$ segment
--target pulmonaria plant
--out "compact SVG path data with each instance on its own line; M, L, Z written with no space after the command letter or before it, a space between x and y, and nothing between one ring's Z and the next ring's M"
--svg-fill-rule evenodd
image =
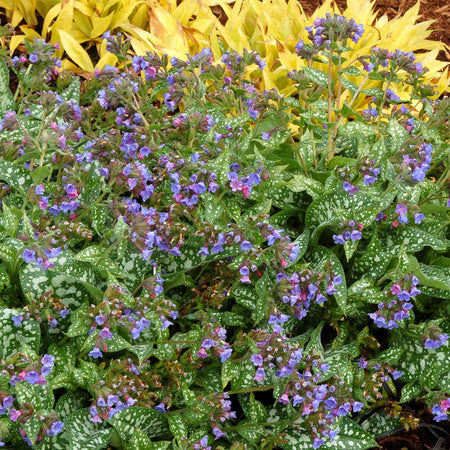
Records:
M329 14L307 29L309 42L299 42L295 53L308 61L303 69L292 73L283 81L299 90L288 99L275 90L261 91L257 74L265 65L256 51L228 52L216 63L209 48L183 59L150 53L129 56L130 43L121 35L104 34L105 45L124 63L121 70L107 66L87 81L58 70L52 46L39 41L25 45L28 53L0 64L3 101L0 134L1 219L0 223L1 349L1 442L19 449L23 441L39 448L167 448L260 448L309 449L331 444L342 447L357 438L361 449L371 448L382 433L375 410L413 426L402 404L425 401L438 421L446 418L449 380L444 361L448 361L449 232L448 99L436 100L422 81L423 68L411 54L374 48L350 62L345 55L365 32L353 19ZM410 95L399 97L396 85L410 84ZM9 71L18 77L17 92L10 92ZM351 79L363 72L367 75L358 86ZM359 101L368 103L361 115L354 107Z

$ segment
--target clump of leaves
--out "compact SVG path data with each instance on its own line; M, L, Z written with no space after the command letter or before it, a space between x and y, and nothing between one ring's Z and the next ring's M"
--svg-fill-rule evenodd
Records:
M424 86L425 69L408 53L377 49L358 57L366 73L358 85L347 78L352 69L332 74L351 51L345 42L365 39L362 26L349 18L327 15L308 30L309 42L299 43L296 51L306 64L289 75L297 95L288 98L273 90L259 91L247 68L265 64L255 51L226 52L218 65L208 49L184 59L151 53L131 57L122 35L106 34L106 43L124 63L123 70L107 67L85 83L60 72L54 46L38 40L27 44L32 54L0 64L3 117L0 127L1 232L0 271L3 292L0 310L2 441L20 449L24 442L39 448L242 448L246 445L261 448L310 449L329 444L362 449L376 446L376 437L409 421L401 406L412 400L426 402L438 421L448 416L448 280L449 221L448 102L428 99L434 94ZM355 102L361 92L374 98L367 111L357 112ZM401 100L394 89L408 83L411 94ZM14 94L8 85L11 70L20 83ZM370 79L379 82L380 89L366 87ZM318 59L326 71L311 66ZM384 414L365 415L381 409Z

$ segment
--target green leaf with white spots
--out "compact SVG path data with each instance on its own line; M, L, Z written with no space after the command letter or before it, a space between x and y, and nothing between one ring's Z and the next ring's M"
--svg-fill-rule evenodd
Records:
M36 440L37 436L41 429L41 423L38 418L34 415L23 424L23 428L25 431L27 436L33 444Z
M0 160L0 179L6 182L11 188L20 192L23 192L28 189L31 185L32 181L29 170L25 169L22 165L12 162L4 160Z
M252 422L244 420L240 422L240 426L238 427L237 432L247 441L251 443L259 443L266 433L265 429L263 426L255 424Z
M39 352L41 333L39 323L33 318L25 318L20 325L15 326L11 316L19 316L23 313L15 309L4 308L0 308L0 358L5 359L10 357L22 350L22 344L28 345L35 353Z
M41 441L34 446L40 450L67 450L71 444L67 438L68 434L63 432L55 436L50 436L44 435Z
M69 85L60 95L63 100L66 101L73 100L77 105L80 101L81 89L80 80L77 76L74 79Z
M53 343L49 345L48 349L48 353L55 357L53 373L64 371L69 367L76 366L77 349L76 345L74 341L67 341L60 345Z
M7 204L3 201L2 206L1 224L7 235L14 238L16 235L19 219L16 214L14 214Z
M127 349L138 357L139 364L142 364L144 360L148 359L149 357L153 355L154 351L153 344L144 344L140 345L137 345L131 346Z
M297 174L287 183L287 187L294 192L299 192L306 191L314 200L318 198L322 195L324 190L324 186L318 181L306 176L302 174Z
M11 286L10 285L10 277L8 272L4 264L2 262L0 265L0 289Z
M344 250L347 262L349 261L357 249L360 241L358 240L355 241L349 240L345 242L344 246Z
M8 66L2 58L0 61L0 116L2 116L8 111L15 110L15 104L14 97L9 87L9 83L10 79Z
M340 221L353 219L361 222L371 222L378 212L378 202L374 197L358 192L353 195L349 195L346 191L341 191L323 195L311 203L307 210L305 221L307 227L315 228L321 225L342 222Z
M86 262L92 264L94 268L99 269L103 269L113 274L118 275L122 275L115 263L109 258L105 252L105 249L99 246L92 245L74 255L73 258L76 261Z
M392 344L394 348L399 348L405 351L397 363L395 367L403 373L401 380L404 382L409 383L416 381L420 382L425 387L429 388L426 383L434 384L436 385L442 376L450 371L450 349L448 343L435 350L431 350L425 349L419 339L403 335L401 340L394 340Z
M351 384L353 380L353 369L350 361L359 355L359 350L356 342L353 342L327 352L324 355L325 363L328 363L330 366L329 370L325 373L322 379L324 381L335 375L337 375L347 383Z
M253 311L255 304L259 301L259 296L254 287L244 284L240 284L231 292L237 303L247 308L252 311Z
M113 337L110 339L105 339L104 344L106 348L104 351L109 353L113 352L117 352L131 347L131 344L125 339L113 328L112 330ZM81 353L91 351L94 347L100 332L99 328L90 334L86 339L80 351Z
M361 427L368 433L376 438L389 434L399 429L403 428L399 419L392 417L384 411L377 411L372 414L365 420L361 423Z
M221 376L223 390L227 385L235 376L236 371L237 369L237 365L230 359L228 359L222 364L221 369Z
M114 236L118 239L122 239L129 228L124 219L123 216L119 216L114 227Z
M132 437L136 430L140 430L145 433L150 438L166 437L170 436L170 432L166 415L151 408L139 407L134 406L121 411L108 421L117 431L124 442L128 442Z
M85 401L88 400L88 395L83 395L83 391L71 392L69 391L62 395L58 400L55 407L56 412L61 421L65 421L72 413L82 408Z
M253 393L250 394L249 407L249 416L252 421L256 423L261 423L266 421L267 417L268 414L266 409L261 402L257 401Z
M302 192L294 192L285 186L275 186L277 187L270 188L266 194L268 198L272 199L272 204L277 207L284 209L288 207L292 207L299 208L305 206L310 203L305 201L305 196L310 200L309 196Z
M413 253L421 251L424 247L428 246L436 250L445 250L450 246L449 242L436 237L432 234L425 231L418 227L408 226L394 231L388 236L393 240L394 246L390 251L394 256L398 251L399 246L403 247L406 252Z
M360 122L356 121L351 121L344 124L339 127L339 134L349 136L358 136L356 137L363 136L368 137L377 134L377 127L373 126Z
M104 236L107 231L109 231L106 226L108 219L108 213L106 208L96 205L91 206L91 215L92 225L94 229L99 235Z
M112 429L110 428L106 428L105 423L99 424L90 421L91 416L87 408L78 410L69 415L66 419L65 426L71 445L71 450L103 450L107 447Z
M151 265L149 261L144 261L141 253L138 252L132 244L128 244L125 249L122 255L120 255L116 252L111 252L111 258L116 264L121 274L126 276L124 281L131 293L149 270L152 269Z
M377 279L384 275L391 258L389 254L382 249L378 236L375 234L361 258L356 259L353 264L353 270L359 275L363 275L370 278Z
M326 88L328 88L328 78L327 74L322 71L321 70L310 67L304 67L300 70L306 77L308 79L319 86ZM333 84L334 86L334 82L332 79Z
M76 309L90 294L99 298L103 298L103 291L97 288L103 284L101 278L88 263L81 262L72 260L70 251L63 251L59 257L54 260L55 267L46 271L37 267L32 263L22 266L20 273L21 286L24 292L29 292L33 297L38 297L52 288L56 296L61 299L66 306L72 309Z
M99 382L100 378L100 370L98 365L94 363L82 360L80 360L78 367L71 369L74 381L82 387L89 389L94 385Z
M385 295L372 279L368 278L362 278L351 285L348 289L348 297L358 302L363 303L377 304L386 299Z
M125 450L152 450L156 448L152 442L144 432L138 429L134 432L130 443L125 443ZM165 448L171 443L168 441Z
M391 154L395 154L401 147L403 143L408 136L408 132L406 130L404 126L400 125L396 119L392 118L389 122L387 130L391 138L388 138L389 146Z
M267 308L269 304L268 300L272 294L273 290L273 282L270 277L267 271L265 271L262 277L258 279L255 285L255 290L258 295L257 302L253 306L252 316L257 324L260 321L266 316Z
M312 351L314 355L315 354L323 355L324 350L321 339L321 333L325 322L320 322L311 333L308 343L305 348L304 353L307 354Z
M252 379L255 375L255 367L253 363L249 360L245 360L238 363L234 363L236 366L236 370L233 377L232 382L232 390L237 390L251 387L255 385L255 381Z
M89 317L89 308L87 304L83 304L75 311L71 315L71 324L66 334L68 337L85 336L89 332L92 321Z
M171 414L167 416L169 427L169 428L172 433L176 438L181 439L185 438L188 436L188 432L186 424L182 416L178 414L174 415L175 414Z
M407 403L418 398L423 391L423 389L419 382L415 381L407 384L403 386L401 390L401 394L400 403Z
M0 257L7 265L11 266L14 262L15 261L18 249L13 245L9 243L0 243ZM20 243L20 247L22 247L22 243Z
M433 288L440 289L446 291L450 291L450 269L437 266L427 265L420 263L419 266L419 271L416 272L416 276L420 281L419 289L422 285Z
M27 402L30 403L35 411L42 409L46 409L47 410L53 408L54 404L54 398L53 393L48 383L41 385L34 384L34 386L26 381L23 382L16 384L15 388L17 401L22 405Z

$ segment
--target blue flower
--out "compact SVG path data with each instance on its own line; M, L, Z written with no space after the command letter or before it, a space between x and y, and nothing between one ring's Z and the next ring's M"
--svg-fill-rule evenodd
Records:
M30 249L24 249L24 250L21 256L23 260L27 263L30 263L36 260L36 254L34 250Z
M88 356L95 358L101 358L103 355L99 348L97 347L95 347L89 352Z
M11 316L11 318L15 326L20 326L20 325L22 322L24 318L22 317L24 316Z

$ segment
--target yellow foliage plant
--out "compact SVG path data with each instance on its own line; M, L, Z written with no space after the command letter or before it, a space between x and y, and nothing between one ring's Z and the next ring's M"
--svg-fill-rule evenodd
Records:
M189 53L196 53L207 47L211 48L215 59L219 61L224 51L233 50L241 52L246 48L258 51L267 64L262 73L261 89L275 88L286 96L295 93L295 88L285 75L289 72L302 67L306 63L295 54L295 46L300 39L308 40L305 27L312 25L315 18L336 13L354 19L356 23L364 25L365 33L358 43L348 43L353 49L345 54L347 65L360 65L356 58L368 53L375 46L393 51L397 49L417 53L417 59L430 70L426 74L426 81L436 85L439 94L446 91L450 83L447 63L436 59L444 44L430 39L432 21L419 22L419 2L402 16L389 20L384 16L377 18L372 0L347 0L347 8L342 12L332 0L327 0L308 18L297 0L158 0L0 0L0 4L12 26L19 27L22 33L13 37L10 43L11 55L25 38L33 40L35 36L60 45L60 57L66 54L68 58L63 59L63 67L70 70L92 72L95 68L101 69L106 65L118 65L117 57L106 50L106 42L101 37L105 31L121 32L130 37L133 51L137 54L145 54L148 50L183 58ZM361 95L353 107L360 109L367 100ZM42 28L37 29L37 14L43 18ZM364 87L377 87L377 81L370 80ZM356 77L349 77L356 85L363 80ZM255 66L253 76L261 75L260 69ZM221 20L214 14L218 9L222 14ZM325 69L320 63L313 63L316 68ZM95 65L89 55L94 55ZM396 92L401 97L407 93Z

